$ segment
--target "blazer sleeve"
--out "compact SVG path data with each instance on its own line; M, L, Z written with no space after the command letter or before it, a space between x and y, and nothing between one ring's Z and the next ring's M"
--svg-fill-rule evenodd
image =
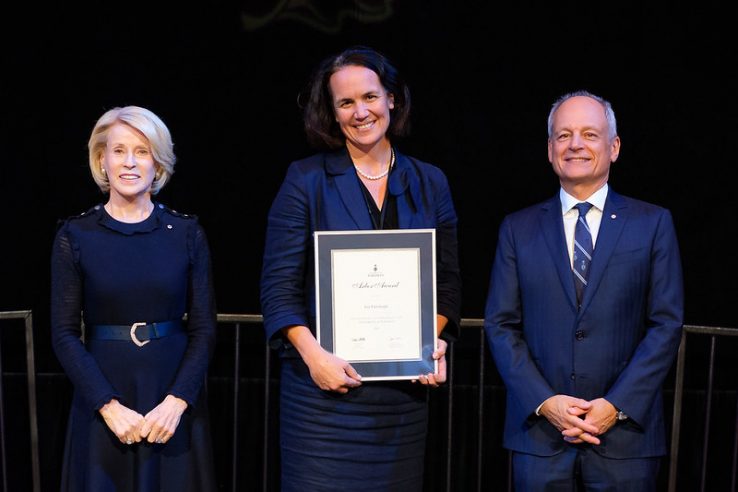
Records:
M457 231L457 218L448 182L443 173L439 173L435 195L436 212L437 272L437 312L449 320L442 333L444 339L453 340L459 336L461 293L461 279L458 258Z
M511 220L508 216L501 224L495 258L493 265L485 314L484 327L495 363L508 391L525 415L533 415L540 404L555 393L538 369L531 356L522 328L522 313L515 241Z
M298 325L309 326L304 287L306 266L310 236L309 215L309 204L303 174L294 162L290 167L273 203L268 216L264 256L262 270L260 296L266 337L274 346L281 342L281 329L289 326Z
M670 213L663 209L656 228L651 255L650 279L648 291L645 334L627 365L604 397L615 406L623 411L636 423L642 422L652 406L654 398L658 397L664 380L670 369L679 346L683 322L683 285L681 261L676 235Z

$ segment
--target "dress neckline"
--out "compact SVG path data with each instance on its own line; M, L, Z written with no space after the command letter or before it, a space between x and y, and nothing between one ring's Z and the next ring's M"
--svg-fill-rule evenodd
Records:
M150 232L158 228L160 223L160 215L164 205L154 203L154 208L149 216L145 219L139 222L129 223L120 221L111 216L107 211L103 205L99 205L100 216L99 223L107 228L123 234L130 235L138 233L143 233Z

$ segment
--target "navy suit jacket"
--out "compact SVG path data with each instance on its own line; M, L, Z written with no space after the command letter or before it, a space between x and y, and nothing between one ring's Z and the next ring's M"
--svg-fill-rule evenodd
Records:
M361 186L346 148L335 152L318 154L292 163L270 210L268 221L261 284L261 302L267 339L278 346L282 340L279 333L282 328L294 325L309 326L314 333L315 307L315 294L313 236L314 231L343 230L371 230L373 226ZM459 321L460 281L457 253L456 227L457 219L446 178L440 169L397 152L395 166L389 176L388 192L396 198L398 220L400 229L436 228L437 298L437 311L449 319L448 331L453 332Z
M581 307L577 309L575 287L565 240L559 196L507 216L501 225L485 314L485 328L493 356L507 389L507 398L504 445L514 451L550 457L568 447L560 433L543 417L535 416L535 410L544 400L556 394L565 394L589 400L603 397L631 418L615 424L594 448L600 454L614 458L657 457L666 453L661 388L678 348L683 320L683 294L681 264L676 236L670 213L663 208L616 194L609 188Z

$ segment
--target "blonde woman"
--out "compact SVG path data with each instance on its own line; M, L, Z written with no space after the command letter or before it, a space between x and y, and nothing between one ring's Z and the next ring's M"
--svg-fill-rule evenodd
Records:
M61 491L202 491L215 490L204 383L214 343L215 311L208 244L203 230L195 217L177 213L151 199L173 175L175 158L171 136L163 121L148 109L132 106L109 110L97 121L89 141L89 164L93 178L108 199L80 215L61 222L52 252L52 334L54 350L75 389L67 431ZM82 320L85 327L84 340L80 339ZM181 321L188 312L187 324Z

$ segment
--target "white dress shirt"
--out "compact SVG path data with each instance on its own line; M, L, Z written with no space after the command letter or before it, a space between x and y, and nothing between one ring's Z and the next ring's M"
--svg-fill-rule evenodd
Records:
M579 214L578 210L574 208L575 205L584 201L591 203L593 206L587 213L585 218L591 233L593 248L596 248L596 242L600 226L608 190L608 186L606 182L602 187L585 200L579 200L570 195L562 188L560 190L560 199L562 206L563 222L568 254L569 254L570 264L573 264L574 238L576 224Z

